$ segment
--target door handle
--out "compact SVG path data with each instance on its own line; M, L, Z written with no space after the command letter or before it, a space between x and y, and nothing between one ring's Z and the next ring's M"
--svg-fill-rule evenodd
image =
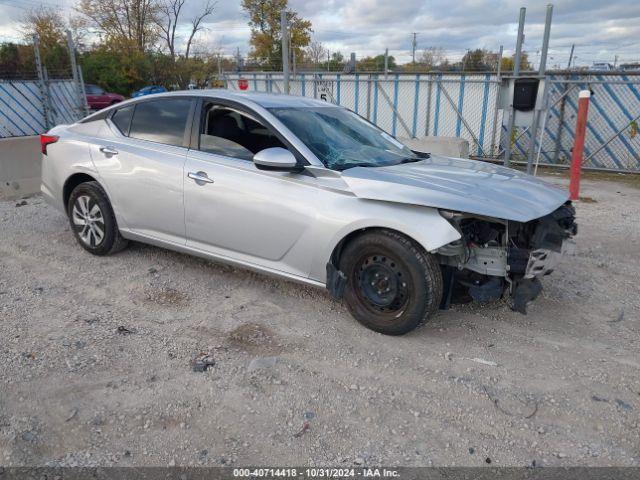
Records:
M204 185L208 183L214 183L214 180L209 178L206 172L200 171L196 172L189 172L187 176L191 179L195 181L197 185Z
M103 146L99 148L100 151L107 156L111 156L119 154L118 153L118 152L114 147L108 146Z

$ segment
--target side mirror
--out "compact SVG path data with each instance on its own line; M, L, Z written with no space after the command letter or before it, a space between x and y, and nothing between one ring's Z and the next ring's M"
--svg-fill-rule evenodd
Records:
M289 151L280 147L272 147L260 151L253 156L253 161L258 169L266 170L287 171L298 170L299 166L295 156Z

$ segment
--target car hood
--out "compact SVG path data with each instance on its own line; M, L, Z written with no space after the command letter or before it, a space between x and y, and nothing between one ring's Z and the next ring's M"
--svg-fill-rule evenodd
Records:
M342 177L355 195L361 198L419 205L486 216L501 219L525 222L544 216L562 205L568 198L567 192L537 178L512 169L484 162L433 155L427 159L416 162L384 167L356 167L342 171Z

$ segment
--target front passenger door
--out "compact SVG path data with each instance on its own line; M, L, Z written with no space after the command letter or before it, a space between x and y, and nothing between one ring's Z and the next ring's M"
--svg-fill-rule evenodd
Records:
M284 146L270 130L249 114L221 105L205 103L202 107L198 147L189 151L185 167L185 217L187 245L219 256L307 277L311 259L306 255L300 256L297 247L315 219L316 178L299 173L258 170L251 160L254 153L270 146Z

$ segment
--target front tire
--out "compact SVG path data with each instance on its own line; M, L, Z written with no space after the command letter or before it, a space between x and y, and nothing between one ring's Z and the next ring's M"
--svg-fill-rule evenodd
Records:
M90 253L101 256L115 253L126 247L128 242L120 234L114 213L105 191L98 182L92 181L80 184L71 193L67 206L67 212L72 230L79 244Z
M340 257L340 270L348 276L344 297L349 310L356 320L365 326L377 332L389 335L402 335L414 329L426 320L438 307L442 297L443 285L440 267L435 258L410 239L396 232L385 230L378 230L358 236L348 243Z

